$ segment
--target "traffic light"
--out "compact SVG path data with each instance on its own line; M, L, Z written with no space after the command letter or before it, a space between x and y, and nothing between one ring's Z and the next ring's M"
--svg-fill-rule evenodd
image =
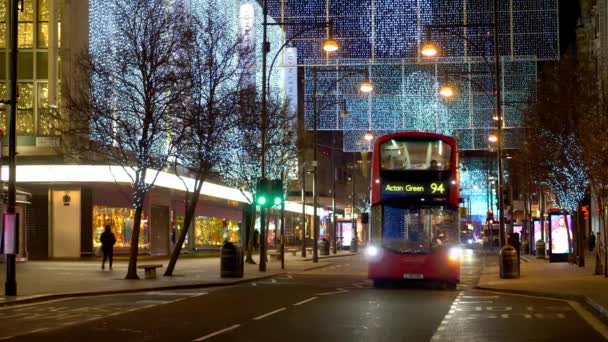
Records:
M261 207L265 207L278 206L282 204L283 200L283 182L279 179L272 180L264 179L259 179L256 189L256 204Z
M278 179L276 179L271 181L270 190L272 201L272 205L277 206L281 205L283 201L283 184L282 180Z
M263 178L258 181L256 188L256 203L261 207L267 207L269 204L270 198L270 182L267 178Z

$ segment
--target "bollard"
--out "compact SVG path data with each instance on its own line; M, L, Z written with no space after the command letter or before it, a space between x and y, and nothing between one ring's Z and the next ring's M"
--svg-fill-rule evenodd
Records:
M499 255L500 275L501 278L515 278L519 277L519 262L516 249L510 245L505 245L501 250Z
M546 246L546 245L544 241L539 239L540 240L536 241L536 258L539 259L545 259L545 255L546 251L545 252Z

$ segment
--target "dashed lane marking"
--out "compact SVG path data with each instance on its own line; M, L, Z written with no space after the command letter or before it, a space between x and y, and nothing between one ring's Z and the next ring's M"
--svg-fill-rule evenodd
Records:
M319 297L311 297L311 298L301 301L292 305L296 306L299 306L306 303L314 300L318 298Z
M198 342L206 340L210 338L221 334L238 328L241 326L238 324L236 324L229 327L212 333L193 340L193 342Z
M275 310L265 314L258 316L252 319L255 320L260 320L267 317L283 311L287 309L285 308L282 308Z
M349 292L349 291L342 288L338 288L337 291L325 292L321 293L317 293L314 295L318 295L322 296L338 294Z

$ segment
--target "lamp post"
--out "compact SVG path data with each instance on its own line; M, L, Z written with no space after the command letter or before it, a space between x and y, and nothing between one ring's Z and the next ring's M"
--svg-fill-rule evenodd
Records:
M302 222L301 248L301 256L306 258L306 227L307 223L306 214L306 164L305 161L302 165L302 188L301 192L302 210L302 214L301 218Z
M270 51L270 42L267 41L267 26L288 26L303 25L319 27L321 26L325 27L328 24L312 23L268 23L268 0L263 0L263 22L262 65L262 90L261 127L262 133L261 152L262 156L261 161L261 178L266 179L266 161L267 139L267 127L268 123L267 102L267 74L266 70L267 60L267 56ZM260 218L261 229L260 260L259 269L262 273L266 271L266 248L265 217L265 209L262 207ZM325 40L323 48L327 52L332 52L339 49L339 44L332 38L330 29L329 37ZM281 49L286 45L284 44Z
M501 82L502 74L502 67L500 61L499 44L500 46L499 27L498 0L493 0L493 23L470 24L426 25L427 41L421 46L421 54L426 57L434 57L439 54L438 49L431 41L431 30L435 29L444 31L455 28L486 27L492 28L494 44L495 80L497 135L497 152L498 172L497 176L498 184L497 194L498 206L499 234L501 247L505 242L505 232L504 225L502 189L504 186L502 153L503 155L503 129L504 121L502 107L502 86ZM470 43L466 36L461 35L461 38ZM491 67L490 63L486 60L489 67Z
M351 251L355 253L358 252L358 231L355 218L355 205L356 183L355 179L356 165L356 156L353 152L353 164L351 168L352 195L351 196L351 217L352 221L353 237L351 241Z
M18 234L17 217L15 208L16 204L16 118L17 96L17 60L18 18L18 5L21 0L13 0L10 4L10 39L11 49L9 75L10 79L9 94L9 101L2 101L9 104L9 137L8 135L9 161L7 211L3 216L4 240L4 252L6 255L6 271L5 296L17 296L16 269L17 239ZM10 236L13 239L6 239Z
M317 97L317 75L319 72L326 73L344 72L361 73L365 74L365 79L359 86L359 90L363 93L368 94L372 92L374 87L370 81L367 69L365 71L349 69L329 69L319 70L316 66L312 66L313 97L313 164L312 162L313 170L313 218L312 222L313 238L313 263L318 263L318 238L319 230L317 216L318 197L317 188L317 168L318 164L317 157L317 132L318 120Z

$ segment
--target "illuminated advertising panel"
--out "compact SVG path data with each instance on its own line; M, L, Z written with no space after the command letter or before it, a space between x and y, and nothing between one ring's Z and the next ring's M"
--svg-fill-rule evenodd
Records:
M523 226L519 225L514 225L513 228L513 232L519 234L519 240L521 241L522 238Z
M567 215L568 225L566 227L566 219L564 214L550 214L550 218L549 222L550 226L549 234L550 250L550 256L552 261L562 261L552 257L553 254L558 254L567 255L569 252L569 236L572 238L572 220L570 215ZM567 227L569 227L569 234L568 233Z

